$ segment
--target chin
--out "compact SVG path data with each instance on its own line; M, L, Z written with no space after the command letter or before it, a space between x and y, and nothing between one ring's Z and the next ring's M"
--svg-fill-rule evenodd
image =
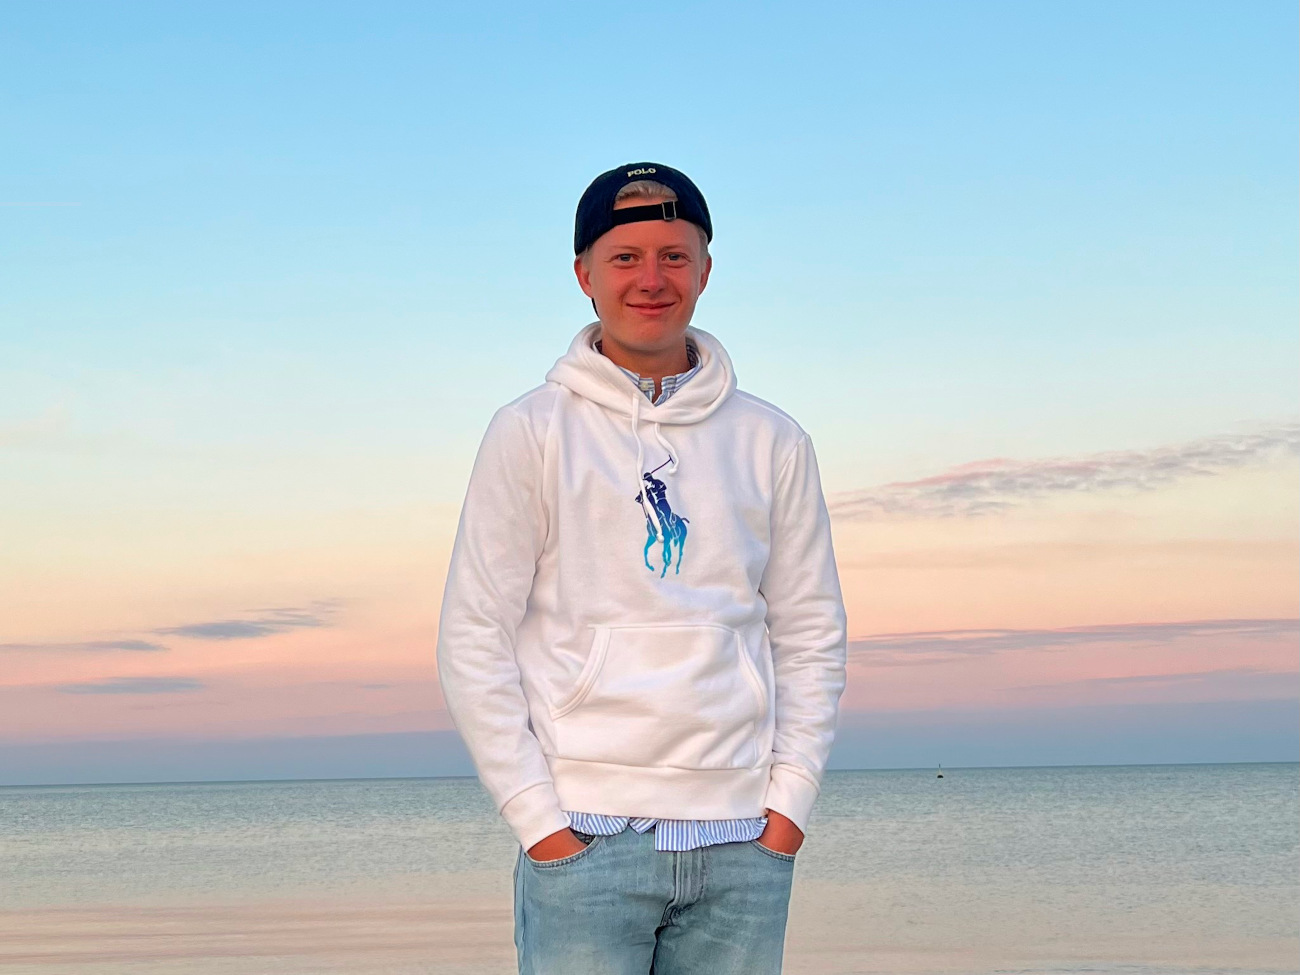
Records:
M685 326L658 330L648 334L643 333L638 336L638 341L630 343L630 347L634 347L641 351L650 352L658 352L677 347L683 341L685 333Z
M688 322L627 321L613 324L603 323L604 329L620 344L627 348L642 351L656 351L673 345L684 336Z

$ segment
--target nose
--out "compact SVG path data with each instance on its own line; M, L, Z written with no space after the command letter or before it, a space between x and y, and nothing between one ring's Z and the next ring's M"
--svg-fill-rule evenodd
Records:
M648 292L656 292L664 286L664 277L658 260L649 260L642 263L637 279L637 285L640 290Z

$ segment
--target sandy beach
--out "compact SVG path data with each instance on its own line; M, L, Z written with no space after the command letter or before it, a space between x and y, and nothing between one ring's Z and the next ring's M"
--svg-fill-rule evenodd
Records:
M0 915L0 971L69 975L284 973L350 972L355 975L425 973L453 975L514 975L511 899L505 890L493 895L441 896L412 901L335 902L285 899L240 905L227 903L8 911ZM1129 925L1149 932L1120 939L1105 918L1065 916L1059 905L1018 905L1018 922L1008 927L1005 902L992 903L978 891L949 890L928 905L917 903L916 894L812 880L797 882L787 937L786 971L794 975L862 975L866 973L1117 971L1096 964L1097 944L1104 939L1110 955L1127 959L1126 971L1294 972L1294 940L1278 937L1272 944L1251 936L1227 941L1221 935L1160 937L1170 930L1158 904L1149 905L1140 919L1126 912ZM946 925L936 914L957 908L962 910ZM998 931L1015 933L1010 943Z

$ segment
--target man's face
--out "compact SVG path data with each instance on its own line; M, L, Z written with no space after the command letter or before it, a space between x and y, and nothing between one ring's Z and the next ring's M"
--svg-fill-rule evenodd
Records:
M671 221L654 220L618 225L595 241L586 264L580 258L574 261L575 272L583 292L594 300L602 325L602 340L634 353L655 354L680 346L698 299L708 280L712 260L702 256L703 244L698 226L681 219ZM645 205L647 200L629 199L615 207Z

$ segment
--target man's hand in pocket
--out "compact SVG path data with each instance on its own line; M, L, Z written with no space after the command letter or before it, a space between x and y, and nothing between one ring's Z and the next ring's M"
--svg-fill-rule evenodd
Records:
M567 827L546 837L527 850L528 856L538 861L558 860L584 850L586 845L575 835L571 828Z

